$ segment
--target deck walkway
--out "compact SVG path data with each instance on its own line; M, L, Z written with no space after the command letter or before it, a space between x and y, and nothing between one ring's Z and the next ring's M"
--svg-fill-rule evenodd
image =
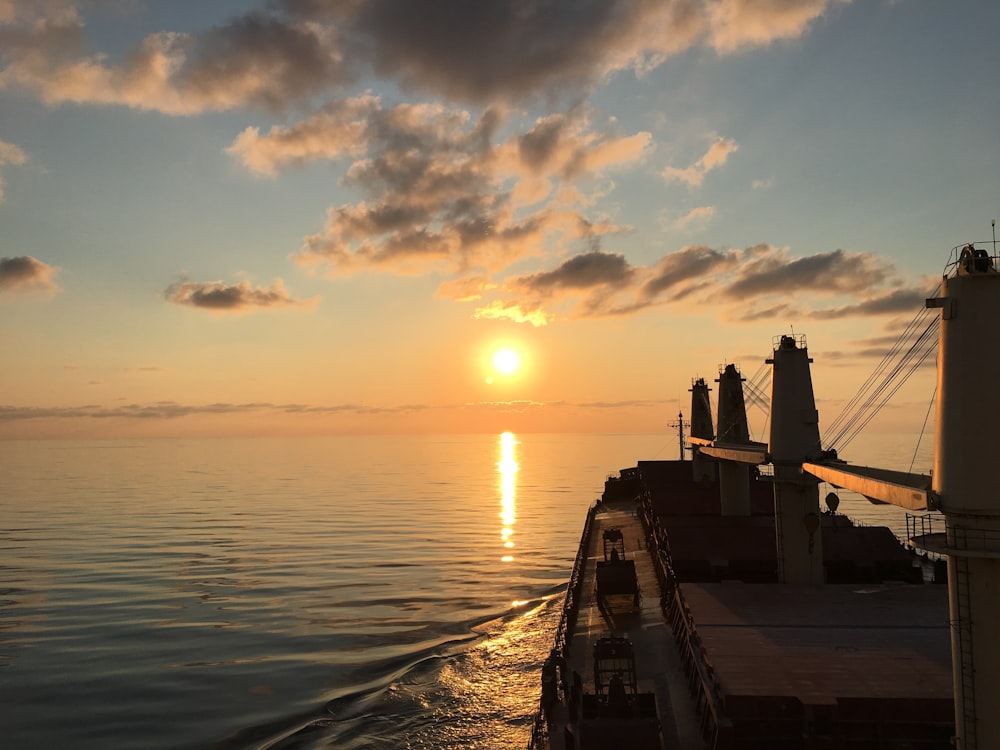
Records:
M577 624L570 645L567 665L570 675L574 670L582 677L585 693L594 693L593 646L596 640L607 635L626 636L634 643L639 692L655 692L664 750L698 750L705 747L699 735L699 724L694 701L689 693L682 663L671 632L660 607L660 592L652 561L646 547L641 522L637 516L634 501L607 502L596 515L587 553L587 562ZM596 562L603 559L603 531L612 528L621 530L625 542L626 558L634 560L642 599L639 611L631 610L631 601L615 601L610 612L602 613L598 607L595 595ZM552 730L563 725L567 717L566 707L560 705L553 714ZM565 750L563 737L560 731L550 731L549 739L552 750Z

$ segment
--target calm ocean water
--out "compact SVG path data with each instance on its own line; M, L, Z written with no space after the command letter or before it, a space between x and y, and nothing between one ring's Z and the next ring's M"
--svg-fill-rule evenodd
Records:
M538 669L549 648L587 506L601 493L605 475L640 458L674 457L675 443L657 436L520 436L513 440L494 436L70 442L4 442L0 494L0 723L4 748L257 748L524 747L537 701Z
M676 458L676 439L668 436L517 435L513 436L359 437L223 440L0 442L0 721L4 748L524 748L538 697L539 669L551 643L586 509L601 492L606 474L644 459ZM908 468L915 439L877 441L863 463ZM900 513L845 497L840 510L899 528ZM914 469L927 471L930 449L926 444Z

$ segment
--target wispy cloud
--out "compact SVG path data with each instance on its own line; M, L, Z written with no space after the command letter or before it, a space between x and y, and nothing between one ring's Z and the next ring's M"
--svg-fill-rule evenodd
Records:
M774 2L756 2L752 0L725 0L706 4L710 33L710 45L720 53L729 53L746 48L764 46L778 40L800 37L815 20L823 15L832 6L847 4L851 0L793 0Z
M54 283L53 278L57 271L56 268L29 256L12 257L0 258L0 294L12 293L41 292L53 293L59 291L59 287Z
M18 166L26 163L28 156L22 149L11 143L0 140L0 170L9 164ZM4 201L5 195L5 184L2 173L0 171L0 204Z
M690 187L697 187L702 184L707 173L725 164L731 154L739 150L735 140L719 136L703 156L686 168L666 167L661 173L664 178L685 183Z
M134 403L112 406L89 404L76 406L30 407L0 405L0 423L49 419L120 419L142 421L168 421L199 416L274 414L313 416L346 414L367 415L399 414L460 409L464 410L517 411L548 407L606 409L655 406L666 402L657 400L632 400L609 402L544 402L525 400L506 401L481 401L465 403L431 404L414 403L379 405L369 405L356 403L318 404L260 402L187 404L174 401L161 401L150 403Z
M297 300L291 297L281 280L277 279L270 287L253 287L250 282L244 281L234 284L226 284L219 281L205 282L179 281L169 286L164 292L164 298L173 303L221 313L238 313L256 309L299 307L304 308L313 307L319 299Z
M492 282L486 276L470 276L444 282L439 286L436 292L436 296L461 302L475 301L482 298L484 294L496 289L498 285Z
M715 217L718 209L714 206L700 206L692 209L682 216L669 223L670 227L682 231L689 230L693 228L705 226L711 219Z
M505 302L501 300L494 300L489 303L476 309L473 314L474 319L508 320L518 323L528 323L535 327L544 326L553 321L553 316L544 310L537 304L531 305L519 302Z

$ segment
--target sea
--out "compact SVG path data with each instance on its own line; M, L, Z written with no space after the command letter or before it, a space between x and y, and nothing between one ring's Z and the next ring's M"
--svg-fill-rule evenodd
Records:
M526 748L538 703L540 666L550 650L587 509L601 493L606 476L639 461L677 458L676 435L502 434L487 435L189 439L0 441L0 748L146 749L465 748ZM931 447L908 435L872 439L863 463L928 472ZM902 511L841 493L840 512L906 534Z

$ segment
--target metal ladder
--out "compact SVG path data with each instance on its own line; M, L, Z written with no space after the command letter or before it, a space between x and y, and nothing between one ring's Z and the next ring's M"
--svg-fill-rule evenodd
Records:
M949 560L949 564L954 566L955 598L956 608L955 617L952 626L955 630L959 653L961 675L962 701L961 713L962 721L960 750L977 750L975 673L972 634L972 617L969 572L969 557L952 555ZM955 546L962 550L967 549L967 537L965 529L953 528Z

